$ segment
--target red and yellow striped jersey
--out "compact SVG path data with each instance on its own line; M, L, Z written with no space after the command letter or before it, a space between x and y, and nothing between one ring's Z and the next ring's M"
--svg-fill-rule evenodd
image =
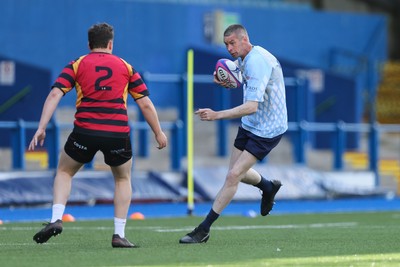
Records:
M127 97L128 93L136 100L149 95L147 87L138 72L128 63L122 59L114 55L107 53L93 52L77 59L71 62L65 67L52 86L61 89L64 94L68 93L74 86L77 92L76 111L74 125L74 131L85 134L110 137L125 137L129 135L129 129L127 111Z

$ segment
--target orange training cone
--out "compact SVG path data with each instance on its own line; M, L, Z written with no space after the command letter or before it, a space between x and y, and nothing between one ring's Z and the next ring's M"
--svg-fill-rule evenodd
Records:
M62 221L65 222L74 222L75 220L74 216L73 216L70 214L64 214L62 217Z
M145 217L142 213L138 212L135 212L130 215L130 219L135 220L144 220L145 218Z

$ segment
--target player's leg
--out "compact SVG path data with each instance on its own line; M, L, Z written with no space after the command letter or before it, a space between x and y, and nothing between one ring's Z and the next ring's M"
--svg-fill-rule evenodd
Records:
M258 184L261 180L261 174L252 168L250 168L246 173L246 174L241 181L242 182L250 185L254 185Z
M114 215L117 219L118 218L126 219L129 208L131 201L132 196L131 177L132 159L119 166L111 167L111 168L115 181L114 204L115 208Z
M242 180L242 182L252 185L258 188L262 191L262 198L260 208L260 212L262 216L267 216L272 209L274 204L274 199L276 194L279 190L282 184L279 180L269 180L265 179L262 175L255 171L254 169L250 168ZM267 156L271 151L280 141L282 136L281 135L273 138L263 138L253 135L252 133L248 133L249 139L245 146L245 150L252 154L259 160L261 160Z
M69 136L64 146L64 149L61 153L54 182L53 195L53 211L52 222L61 219L63 212L71 191L72 181L73 177L85 163L92 161L98 149L95 140L92 136L80 134L72 132Z
M227 177L224 185L220 190L214 202L212 207L204 220L193 231L189 233L179 240L180 243L200 243L207 242L209 235L209 231L211 226L218 218L223 209L230 201L238 188L228 186L232 184L230 181L227 185ZM247 137L244 130L240 127L239 127L232 152L230 158L228 173L232 170L240 157L247 141ZM228 193L223 192L227 191Z
M56 174L54 182L53 195L54 196L52 210L52 218L50 222L41 230L34 235L33 239L38 243L44 243L48 241L52 236L55 236L61 233L63 229L62 224L62 218L69 195L71 190L72 178L75 174L82 166L83 164L78 162L74 160L63 151L62 150Z
M241 151L234 147L232 154L232 165L228 171L224 184L220 191L218 193L214 201L212 208L216 213L220 214L231 201L236 193L238 186L241 181L246 175L248 171L258 160L251 154L245 150Z
M53 200L53 204L60 204L65 206L69 197L71 191L72 183L72 178L79 170L83 165L83 163L78 162L72 158L63 150L61 153L55 178L54 182L53 195L54 199Z
M111 168L115 181L114 204L114 233L112 239L112 247L117 248L132 248L136 246L125 238L125 227L127 219L128 212L132 197L131 175L132 163L132 159L130 159L122 165L111 167Z
M241 151L234 147L232 152L230 164L230 168L227 175L223 186L218 193L215 200L214 200L212 208L204 220L194 230L183 237L179 242L187 244L194 243L202 243L206 242L209 238L210 234L209 233L211 225L217 220L220 214L227 205L229 204L236 192L240 181L245 175L247 171L256 161L255 157L246 151Z
M275 196L279 190L282 185L279 180L269 180L265 178L258 172L251 168L247 171L245 178L241 181L247 184L252 185L260 189L262 193L262 196L260 208L260 215L265 216L269 214L273 207L275 202L274 201Z
M130 248L137 247L125 238L125 227L129 208L132 198L131 174L132 166L132 153L130 137L124 138L113 138L105 139L101 149L105 158L105 163L111 167L111 170L114 177L115 186L114 193L114 233L112 239L112 247L119 248Z

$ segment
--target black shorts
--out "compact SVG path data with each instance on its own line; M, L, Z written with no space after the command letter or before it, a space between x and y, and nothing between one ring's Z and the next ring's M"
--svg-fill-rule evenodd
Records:
M281 141L282 135L277 136L272 138L263 138L255 135L249 131L246 130L239 126L238 132L236 138L234 142L234 146L241 151L245 150L252 154L259 160L264 159L276 145Z
M67 154L73 159L79 162L84 164L92 161L96 153L100 150L104 155L104 160L107 165L112 166L118 166L123 164L132 158L132 149L131 144L130 137L122 138L100 137L96 136L88 135L72 132L69 136L65 144L64 149Z

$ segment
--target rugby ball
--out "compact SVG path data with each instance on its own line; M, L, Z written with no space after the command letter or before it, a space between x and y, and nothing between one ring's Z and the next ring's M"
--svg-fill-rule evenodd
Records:
M219 59L217 62L215 67L216 75L219 81L223 81L228 83L228 88L237 88L241 86L242 82L242 75L240 70L238 66L232 61L228 59Z

